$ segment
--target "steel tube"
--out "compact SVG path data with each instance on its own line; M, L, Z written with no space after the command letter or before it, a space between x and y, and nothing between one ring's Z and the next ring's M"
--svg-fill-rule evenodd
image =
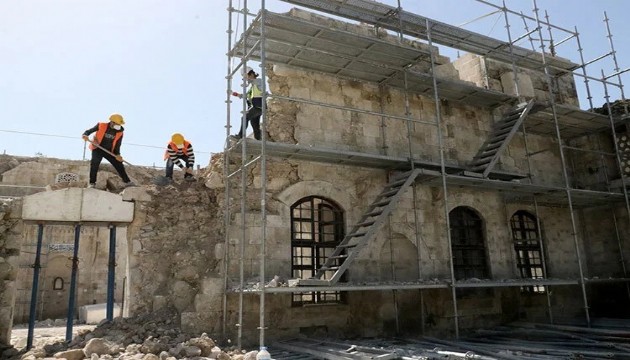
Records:
M34 270L33 277L30 302L29 317L28 331L27 340L27 350L31 350L33 343L34 331L34 327L36 319L36 312L38 292L39 282L39 277L41 266L41 252L43 240L43 224L38 224L38 229L36 253L34 264L32 266Z
M108 275L107 290L106 319L110 321L113 320L114 301L115 285L115 273L116 261L115 257L116 253L116 226L110 224L109 243Z
M72 268L69 295L67 317L66 331L66 335L65 340L70 342L72 339L73 326L75 307L76 294L77 280L78 266L79 260L78 255L81 224L77 224L75 227L74 245L72 263Z

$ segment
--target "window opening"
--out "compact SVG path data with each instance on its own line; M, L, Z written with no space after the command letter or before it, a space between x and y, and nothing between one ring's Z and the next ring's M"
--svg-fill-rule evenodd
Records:
M291 207L291 227L292 237L291 241L292 261L292 277L306 279L314 276L316 272L324 263L343 239L344 235L344 227L343 212L340 207L330 201L320 197L310 196L300 200ZM309 304L340 303L345 302L345 294L339 291L315 291L317 292L294 293L292 302L295 307ZM335 271L326 271L322 279L330 279ZM340 259L336 265L340 265L343 261Z
M538 225L536 217L527 211L519 210L511 218L510 223L512 234L512 238L516 255L517 265L521 278L526 279L541 279L545 278ZM527 286L521 287L522 292L537 293L545 293L545 287L541 285Z
M457 280L476 278L481 279L489 278L489 270L486 257L486 253L485 242L483 234L483 221L473 210L465 207L456 207L449 214L453 259L454 275Z

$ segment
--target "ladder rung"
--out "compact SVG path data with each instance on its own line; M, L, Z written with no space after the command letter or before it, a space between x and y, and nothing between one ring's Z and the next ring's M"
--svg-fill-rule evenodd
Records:
M320 271L330 271L335 270L335 271L339 269L339 266L335 266L329 267L324 266L317 270Z
M354 233L347 235L348 238L359 237L363 236L367 234L367 232L358 232Z
M501 122L499 128L500 129L509 128L507 127L512 127L517 121L520 116L519 117Z
M355 226L359 227L363 227L372 225L376 222L374 221L367 221L360 223Z
M503 134L507 134L511 131L513 127L508 127L510 128L503 129L494 133L495 136L502 136Z
M395 181L402 179L406 179L412 174L412 170L411 170L395 175L392 180L396 180Z
M486 147L486 151L491 150L492 150L496 149L500 147L502 143L500 142L496 143L495 143L491 145L489 145Z
M338 255L329 257L329 259L344 259L348 257L347 253L342 255Z
M477 166L490 163L491 159L486 159L482 160L476 160L470 163L472 164L469 165Z
M487 149L482 152L481 153L479 157L480 158L487 157L487 155L493 155L497 153L498 151L497 147L492 149L488 150Z
M355 247L359 244L354 243L352 244L340 244L336 247L348 248Z
M506 139L507 138L507 134L503 134L492 138L491 140L490 138L489 144L493 144L500 143Z
M384 197L389 197L391 195L398 193L399 189L400 188L396 188L396 189L381 193L380 195L379 193L379 197L383 198Z
M398 187L406 182L407 179L405 178L403 179L397 180L389 183L388 182L387 187L391 188L396 187Z
M366 217L370 217L377 216L381 214L382 214L383 211L379 209L380 210L377 210L370 212L366 214Z
M488 167L486 166L477 166L470 169L470 170L474 172L479 172L480 170L484 170Z
M386 205L390 203L390 199L387 199L374 203L375 206L380 206L378 207Z

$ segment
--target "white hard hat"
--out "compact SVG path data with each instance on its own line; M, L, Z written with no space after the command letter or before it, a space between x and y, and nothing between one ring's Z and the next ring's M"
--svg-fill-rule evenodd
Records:
M242 71L242 75L245 76L249 75L248 74L253 72L254 75L257 76L259 75L250 67L248 65L247 67L243 67Z

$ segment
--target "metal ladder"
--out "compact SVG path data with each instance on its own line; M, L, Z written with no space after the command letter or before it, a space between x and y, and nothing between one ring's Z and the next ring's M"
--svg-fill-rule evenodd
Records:
M528 102L519 104L516 108L505 114L501 120L495 124L494 128L487 141L482 146L470 164L470 172L481 173L484 178L487 178L499 159L505 149L534 105L534 99Z
M342 276L358 255L360 252L379 230L397 204L405 190L415 181L419 174L426 174L430 172L422 169L415 169L393 177L362 216L359 221L345 237L326 260L322 267L318 269L313 278L307 279L300 279L297 284L303 286L322 285L332 285L338 282ZM325 274L334 271L334 273L330 279L321 279ZM432 174L431 177L437 176Z

